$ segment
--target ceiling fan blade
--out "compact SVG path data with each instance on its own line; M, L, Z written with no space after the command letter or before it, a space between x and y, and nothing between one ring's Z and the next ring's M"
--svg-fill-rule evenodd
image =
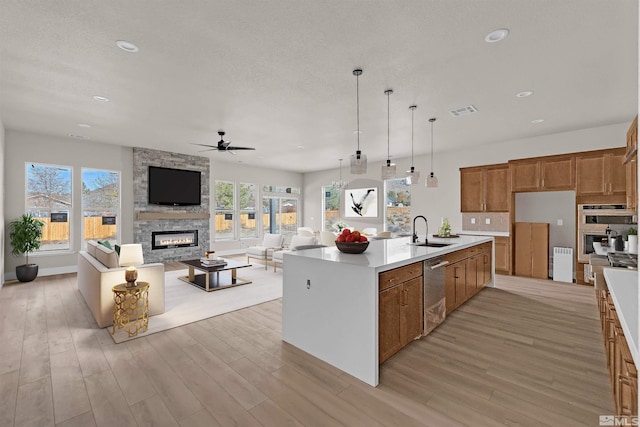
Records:
M233 151L229 149L226 149L225 151L232 155L236 156L238 154Z
M193 143L191 144L193 145L197 145L211 148L212 149L217 149L217 146L205 144Z
M249 147L241 147L232 146L225 148L228 150L255 150L255 148Z

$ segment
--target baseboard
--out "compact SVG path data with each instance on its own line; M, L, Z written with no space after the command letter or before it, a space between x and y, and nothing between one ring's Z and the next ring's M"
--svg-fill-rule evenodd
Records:
M234 249L223 251L216 251L216 255L220 256L231 255L241 255L246 254L247 250L246 249L238 248L239 249Z
M38 276L49 276L61 274L75 273L77 272L77 268L76 264L71 266L57 267L43 268L39 268L38 272ZM5 272L4 279L5 282L17 280L15 270L10 272Z

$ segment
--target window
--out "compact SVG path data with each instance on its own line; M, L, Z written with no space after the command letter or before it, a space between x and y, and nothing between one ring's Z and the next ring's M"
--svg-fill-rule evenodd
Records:
M256 208L257 190L257 185L255 184L240 183L239 188L239 202L240 222L239 226L240 232L240 238L253 238L257 237L256 215L260 215Z
M214 189L215 193L215 240L219 240L234 239L234 223L233 219L234 213L234 188L235 186L233 182L223 181L216 180Z
M324 219L323 226L323 230L328 231L333 231L333 225L335 222L340 220L340 190L339 190L332 186L322 186L323 196L323 213Z
M273 196L263 198L263 225L265 233L289 235L296 235L298 225L297 218L297 214L298 200L294 198L289 198Z
M384 180L385 196L385 222L384 227L386 231L390 231L396 233L411 233L411 217L410 213L411 195L411 185L408 185L405 178Z
M40 251L70 250L70 215L72 207L72 167L29 163L26 166L26 178L27 182L26 197L26 212L44 222L43 234Z
M113 171L86 169L82 169L82 186L83 248L88 240L108 240L113 245L119 241L119 231L118 227L120 220L120 173Z

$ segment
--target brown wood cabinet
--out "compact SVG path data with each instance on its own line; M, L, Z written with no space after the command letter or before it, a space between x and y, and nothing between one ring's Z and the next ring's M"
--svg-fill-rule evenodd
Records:
M627 133L627 140L625 156L626 182L626 204L628 209L637 209L638 189L637 185L638 177L637 148L637 128L638 116L636 116Z
M611 150L601 153L581 155L577 157L576 164L577 187L576 192L577 197L586 196L599 196L622 195L626 196L626 171L623 165L624 161L625 148Z
M447 314L453 311L462 304L491 282L492 246L491 242L458 251L445 255L445 259L451 263L445 267L445 292L446 310Z
M549 255L549 223L539 223L517 222L515 225L515 275L525 277L531 277L543 279L548 279L549 275L548 269Z
M413 340L421 336L423 323L423 292L422 263L415 263L379 274L379 363L381 364Z
M575 189L575 155L563 155L561 156L551 156L509 161L511 180L511 187L513 192L527 192L550 191L571 190Z
M617 416L632 418L638 414L638 372L630 352L627 341L621 326L612 300L609 291L601 290L596 293L601 320L601 324L607 357L607 363L609 370Z
M460 168L461 186L461 212L509 212L509 206L510 195L509 184L509 173L508 164L498 164L479 167L465 168Z
M495 241L495 272L502 274L510 274L511 256L510 246L509 241L509 237L502 236L494 237Z

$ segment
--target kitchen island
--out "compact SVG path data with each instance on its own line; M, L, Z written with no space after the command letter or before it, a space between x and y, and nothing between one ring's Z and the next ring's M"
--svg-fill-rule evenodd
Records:
M449 244L443 247L429 247L413 245L409 237L371 241L367 250L362 254L343 254L335 247L330 247L291 252L284 254L282 332L283 340L373 386L378 385L379 375L379 274L408 266L436 257L460 251L493 241L493 237L481 236L462 236L458 238L443 239L429 238L429 242ZM487 285L493 287L494 267L492 262L490 279ZM422 310L422 301L418 305Z

